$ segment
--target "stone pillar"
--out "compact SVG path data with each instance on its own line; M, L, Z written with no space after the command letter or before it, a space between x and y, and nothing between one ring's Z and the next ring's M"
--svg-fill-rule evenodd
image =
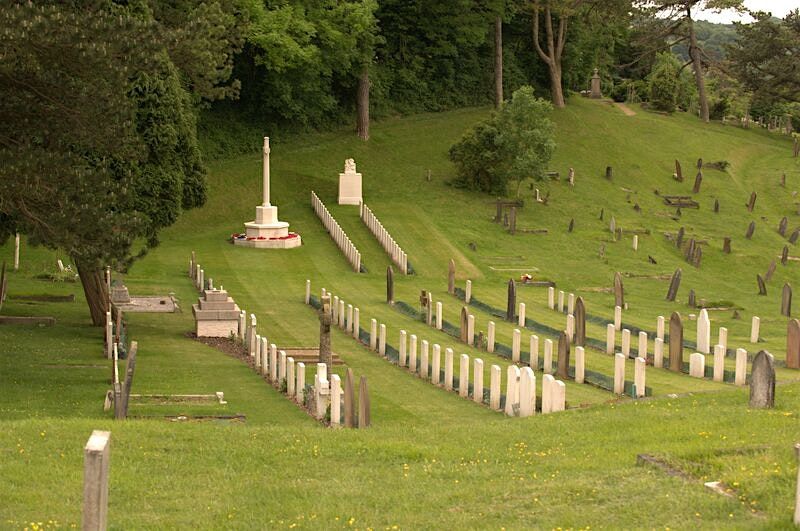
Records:
M493 321L489 321L487 327L487 352L493 353L495 349L495 324Z
M377 323L376 319L372 318L370 325L370 343L369 345L371 350L377 351Z
M103 531L107 528L108 496L110 457L110 440L111 432L107 431L94 430L84 448L84 477L83 500L83 512L82 529L90 531Z
M262 177L263 175L262 206L270 206L270 168L269 153L270 155L269 137L264 137L263 148Z
M584 347L578 346L575 349L575 374L574 379L576 383L580 384L584 383L585 377L585 352Z
M533 370L529 367L523 367L520 372L520 387L519 392L520 398L519 417L528 417L535 414L536 394L536 389L535 376Z
M489 404L490 408L496 411L500 409L501 387L501 368L496 365L492 365L490 369L490 402Z
M385 324L380 324L379 330L378 351L381 356L386 356L386 328Z
M637 355L642 358L647 359L648 342L648 337L646 332L640 330L639 334L638 351Z
M593 75L591 79L590 88L590 97L596 99L602 98L601 85L601 80L598 71L595 67Z
M548 307L552 310L556 309L555 308L555 288L551 286L552 287L548 287Z
M484 370L484 362L479 358L475 358L473 362L473 401L479 404L483 402L483 392Z
M428 379L429 355L429 344L427 340L422 340L421 345L421 360L419 373L423 379Z
M553 348L553 342L549 339L545 339L544 344L543 367L543 372L546 374L552 374L553 370L552 366Z
M520 302L518 306L518 326L524 328L525 326L525 321L526 317L525 313L526 311L526 307L525 303Z
M341 398L342 390L340 377L332 373L330 383L330 398L331 412L330 414L332 427L339 427L341 420Z
M700 312L697 321L697 347L699 352L703 354L710 354L710 322L707 310L704 307Z
M751 328L750 341L752 343L758 343L759 337L760 322L760 318L756 316L753 316L751 324Z
M452 348L446 348L445 352L444 369L444 387L447 391L451 391L453 388L453 372L454 354Z
M621 318L622 310L621 306L615 306L614 315L614 326L616 330L620 330L621 328Z
M439 385L440 381L441 373L441 348L439 344L434 344L432 352L431 375L431 383L435 385Z
M287 390L287 394L290 398L294 398L295 392L296 378L295 361L293 357L286 357L286 365L287 369L286 374Z
M625 364L626 356L621 353L616 353L614 359L615 359L614 368L614 393L619 395L624 394L625 368Z
M530 335L529 358L529 364L534 370L538 370L539 348L539 338L535 335Z
M436 329L441 330L442 330L443 315L442 314L443 310L441 302L436 302Z
M661 339L663 343L665 328L665 320L664 316L658 316L657 321L657 332L656 337Z
M635 360L635 371L634 375L635 395L636 398L640 398L645 396L646 384L646 359L639 355Z
M616 329L614 324L607 324L606 350L606 354L613 355L615 351L615 337Z
M468 354L463 354L460 356L459 379L459 396L466 398L468 397L469 389L469 362L470 360Z
M409 339L408 358L408 367L411 373L415 373L417 368L417 335L411 334Z
M725 352L725 348L721 345L717 344L714 348L713 369L713 380L719 382L723 382L724 380Z
M521 333L519 329L514 329L512 335L512 362L519 362L520 358Z
M471 300L472 288L472 284L471 280L466 280L465 287L465 304L469 304Z
M654 367L659 368L663 368L663 348L664 344L663 339L657 337L654 341L654 358L653 363Z
M520 369L515 365L510 365L507 370L506 402L504 411L507 416L515 416L514 410L515 406L519 404L519 389Z
M541 412L544 414L548 414L552 412L552 391L551 389L556 379L551 374L544 374L542 380L542 395Z
M398 351L399 355L398 364L402 367L406 366L407 356L407 333L405 330L401 330L399 334L399 342Z
M705 356L700 353L693 353L690 357L690 368L689 372L691 377L699 378L703 378L705 374Z
M621 347L622 353L626 358L630 356L630 329L623 329L622 332Z
M302 362L298 362L297 365L296 383L295 390L295 398L298 403L302 404L304 403L305 385L305 364Z

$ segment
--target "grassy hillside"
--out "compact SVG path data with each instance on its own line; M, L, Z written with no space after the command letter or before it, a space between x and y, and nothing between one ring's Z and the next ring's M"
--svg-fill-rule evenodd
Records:
M108 379L100 331L89 327L78 284L43 282L32 277L55 266L56 253L24 247L22 269L10 277L10 294L77 293L79 302L70 304L6 302L3 314L57 316L55 328L0 327L0 420L0 475L10 486L7 502L0 504L0 523L11 528L52 520L64 525L80 520L81 448L92 428L111 428L114 439L110 520L115 527L438 527L442 521L467 527L656 527L783 526L790 522L796 466L790 449L797 433L798 371L779 369L778 407L773 411L748 411L747 390L648 367L654 400L619 399L599 388L567 382L568 412L511 420L418 380L334 331L333 348L352 369L369 377L374 427L365 432L326 431L238 361L184 337L193 326L189 305L197 296L184 272L193 249L209 277L226 288L241 307L258 315L259 330L280 346L314 345L320 327L315 313L301 302L306 278L316 294L323 286L361 309L361 327L373 317L387 324L389 342L396 346L400 329L487 362L505 367L507 360L463 345L384 304L387 256L358 219L358 208L335 206L338 176L345 158L354 158L364 176L364 198L408 254L417 274L396 280L396 299L415 305L422 288L444 303L446 320L457 324L462 303L446 293L448 259L456 261L458 285L471 278L474 297L503 309L506 281L527 271L585 299L588 313L611 320L614 300L609 288L616 270L627 274L625 323L654 332L657 315L697 313L686 305L689 289L715 306L738 307L739 319L729 310L711 312L714 343L719 325L729 328L728 348L767 349L784 360L786 319L780 315L780 287L800 279L798 261L778 266L765 297L759 297L755 281L787 242L775 231L782 216L790 218L789 233L800 224L793 192L800 187L800 165L790 157L789 141L760 132L700 123L692 116L626 115L607 103L573 98L567 109L555 111L558 149L551 166L563 180L534 184L550 201L539 205L528 182L522 185L518 227L548 229L548 234L509 234L490 221L495 212L489 197L448 187L453 170L446 149L488 110L473 109L390 120L375 124L368 144L344 134L315 135L272 144L273 201L303 239L302 248L281 252L237 248L226 239L252 217L260 195L260 153L215 163L210 176L210 202L163 233L163 244L132 268L125 281L134 295L175 293L182 302L183 314L129 315L132 336L141 345L134 393L225 393L228 405L191 410L177 406L139 407L133 414L243 413L246 423L171 423L154 417L113 424L100 408ZM310 208L310 190L317 192L361 251L368 274L353 274ZM699 210L685 209L677 222L658 194L691 195L696 159L730 162L727 172L705 170ZM564 327L565 317L547 309L544 288L518 287L518 300L526 303L528 317L557 330ZM702 267L691 267L664 234L683 226L688 237L704 240ZM638 453L655 454L695 475L691 482L634 464ZM624 229L650 229L633 252L629 235L614 243L607 228L612 215ZM473 308L478 331L494 318L499 342L510 346L512 326ZM653 277L671 274L679 266L684 272L677 302L664 301L668 282ZM614 361L603 353L587 350L587 368L611 376ZM720 497L701 484L719 479L736 488L735 498ZM749 344L750 317L760 315L762 343ZM588 323L588 336L604 341L605 325ZM683 162L684 183L671 179L675 158ZM750 215L744 205L752 191L758 191L757 207ZM577 172L574 189L563 182L570 165ZM724 236L733 238L733 254L721 252ZM694 322L686 319L686 340L695 341ZM749 222L758 224L752 240L743 238ZM603 177L607 164L615 170L611 182ZM12 248L5 246L0 256L10 260ZM778 186L785 171L787 187Z

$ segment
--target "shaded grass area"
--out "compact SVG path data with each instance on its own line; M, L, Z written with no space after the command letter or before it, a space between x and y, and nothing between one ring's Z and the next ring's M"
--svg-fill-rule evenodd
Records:
M358 208L335 205L338 175L343 159L353 157L364 176L364 198L408 254L417 275L395 275L395 299L414 304L423 288L444 304L446 320L457 324L462 303L446 293L447 261L456 260L458 284L472 278L474 295L495 308L505 308L505 282L526 270L584 297L590 314L613 317L613 294L596 291L612 285L614 271L653 275L684 269L677 303L665 302L666 281L626 277L626 323L653 331L656 316L690 312L685 303L690 287L706 300L727 300L742 308L740 321L729 312L711 312L712 326L729 328L729 348L748 348L750 316L762 317L762 347L783 359L786 319L779 315L781 285L799 280L797 261L778 267L766 297L756 297L755 274L764 271L786 242L775 231L782 215L790 217L790 232L799 222L791 192L800 186L800 169L786 140L714 124L704 126L688 115L667 117L640 112L632 118L603 103L573 99L567 109L555 111L559 147L551 167L564 175L570 165L576 169L576 188L557 182L535 184L551 196L547 206L534 203L531 187L521 186L525 206L519 213L518 226L548 228L548 235L509 235L490 221L495 212L487 197L446 186L453 173L445 152L467 127L486 115L485 108L393 119L374 124L370 143L332 132L275 143L272 150L273 197L285 221L304 238L302 248L281 252L236 248L225 240L251 218L260 194L260 153L213 164L208 206L186 214L162 235L163 244L134 266L125 280L133 295L177 295L183 313L129 316L131 335L140 345L135 394L225 393L228 404L134 405L132 413L157 416L187 414L246 415L246 422L173 422L157 419L112 423L101 408L111 371L102 355L102 331L90 328L79 284L36 281L35 276L54 269L57 253L23 247L23 268L8 281L11 294L77 294L75 303L34 303L9 299L2 308L5 315L55 315L59 322L53 328L0 327L0 474L5 484L0 525L15 528L39 521L77 522L80 512L82 447L92 428L113 430L111 521L113 527L392 527L430 527L442 521L465 527L783 527L790 522L795 469L791 446L797 434L798 382L779 386L776 411L747 411L747 390L648 367L654 399L621 402L605 391L567 381L567 402L593 407L527 419L509 419L433 386L382 360L337 330L333 334L333 349L356 374L369 377L374 427L365 431L327 431L238 360L185 337L193 327L190 308L197 295L185 273L191 250L217 286L224 285L242 309L257 314L260 332L280 346L312 346L320 328L315 313L302 303L305 279L311 279L315 294L323 286L361 309L361 327L368 330L370 317L387 324L389 342L396 345L400 329L486 362L486 386L490 364L508 365L505 359L468 347L385 304L386 255L358 218ZM311 189L316 191L362 252L369 274L353 274L309 206ZM637 453L657 454L703 478L737 484L742 500L727 499L653 469L634 466ZM655 193L690 195L694 159L730 161L729 173L706 170L699 211L685 210L677 223ZM702 268L689 267L663 234L684 225L688 234L706 241ZM559 330L566 318L546 308L546 289L519 288L529 318ZM628 239L612 243L607 227L612 214L623 228L650 228L634 253ZM494 318L499 342L510 345L513 326L474 309L478 331ZM613 359L587 349L587 368L612 375ZM687 181L678 184L670 178L674 158L681 158ZM719 451L766 444L764 452L719 456ZM760 192L755 212L749 215L743 205L752 190ZM604 342L605 328L589 321L586 333ZM722 237L733 236L733 255L721 254ZM753 241L742 237L751 219L758 224ZM778 370L782 382L797 380L797 371ZM614 181L602 178L606 164L614 166ZM686 321L686 339L694 340L694 322ZM711 212L714 199L720 199L720 214ZM522 350L527 351L529 332L523 331ZM787 189L777 185L785 170ZM11 258L10 245L0 255Z

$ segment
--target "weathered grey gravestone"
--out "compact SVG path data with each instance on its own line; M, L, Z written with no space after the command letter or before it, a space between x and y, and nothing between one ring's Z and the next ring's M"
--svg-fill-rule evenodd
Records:
M355 410L355 401L354 378L352 369L348 368L346 372L344 390L344 424L346 428L354 428Z
M718 213L720 208L719 200L717 199L715 199L714 205L713 209L714 213Z
M678 231L677 233L676 242L676 246L679 250L682 246L683 240L685 232L685 230L683 226L681 226Z
M559 335L558 347L557 374L559 378L567 379L569 376L568 372L569 370L570 346L569 338L564 330Z
M756 226L754 221L752 221L749 225L745 235L746 239L751 239L754 233L755 229Z
M689 240L686 251L684 253L685 258L688 262L692 262L695 251L696 245L694 238Z
M675 301L680 284L682 274L682 270L679 268L675 270L671 279L666 298L667 301Z
M679 181L683 181L682 171L680 163L676 158L675 163L675 169L676 179Z
M690 289L688 297L688 306L694 308L696 305L696 297L694 289Z
M694 184L693 189L693 193L698 194L700 191L703 177L702 172L703 171L698 171Z
M749 212L752 212L754 208L757 198L757 192L753 191L747 204L747 208Z
M791 316L792 290L790 284L786 283L783 287L782 293L781 310L781 315L789 317Z
M469 315L466 305L462 309L460 316L460 338L461 342L466 343L468 342L468 321Z
M759 291L759 295L763 296L767 296L767 291L765 282L763 278L762 278L760 274L757 274L757 282Z
M392 304L394 303L394 288L393 269L390 264L387 268L386 277L386 291L387 303Z
M330 294L327 294L322 297L322 306L319 313L320 327L319 352L319 363L325 363L329 371L333 369L331 345L331 336L330 332L332 320L332 311Z
M613 178L613 171L611 166L607 166L606 168L605 177L610 180Z
M796 319L789 319L787 327L787 343L786 364L787 368L796 369L800 369L800 322Z
M616 223L615 218L613 215L610 221L609 228L609 229L612 234L612 237L616 238Z
M789 243L793 245L797 243L798 239L800 236L800 228L796 228L792 233L789 238Z
M764 276L766 282L770 281L776 269L776 262L774 259L770 264L766 273L765 278Z
M516 298L516 287L515 283L513 279L509 279L508 283L507 292L507 308L506 317L507 321L511 322L515 322Z
M83 516L82 529L91 531L107 529L108 497L110 454L110 438L111 432L94 430L84 448L84 477L83 500Z
M683 327L680 314L674 311L670 318L669 331L669 355L670 371L680 372L682 368L683 358Z
M624 288L620 272L615 272L614 283L615 306L624 307Z
M582 297L578 297L575 303L574 314L575 331L574 336L574 344L577 346L585 346L586 338L586 317L585 304Z
M778 227L778 232L781 236L785 236L788 226L788 219L785 215L781 220Z
M773 408L775 396L775 380L774 357L766 351L762 350L755 357L752 364L751 380L750 385L750 397L749 406L752 408Z
M568 232L571 233L573 232L574 228L574 218L572 218L569 224L568 228Z
M694 266L698 268L701 266L702 258L702 248L698 245L695 250L695 253L694 253L692 262Z
M723 253L730 254L731 252L731 238L729 237L725 237L723 241Z
M703 166L703 160L702 158L698 158L696 166L698 170L702 168Z
M782 250L781 257L781 261L782 265L786 265L787 261L788 261L789 251L788 246L785 245Z
M358 425L359 429L370 427L371 421L371 406L368 391L367 380L366 376L360 376L359 399L359 406Z
M448 293L453 294L455 293L455 264L453 259L449 260L448 283Z

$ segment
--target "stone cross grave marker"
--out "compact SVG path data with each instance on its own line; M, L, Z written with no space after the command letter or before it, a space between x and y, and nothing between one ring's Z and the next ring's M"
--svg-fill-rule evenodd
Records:
M770 408L774 407L775 393L775 378L774 359L772 355L766 351L762 350L755 357L752 363L752 367L750 387L750 397L749 406L752 408Z

